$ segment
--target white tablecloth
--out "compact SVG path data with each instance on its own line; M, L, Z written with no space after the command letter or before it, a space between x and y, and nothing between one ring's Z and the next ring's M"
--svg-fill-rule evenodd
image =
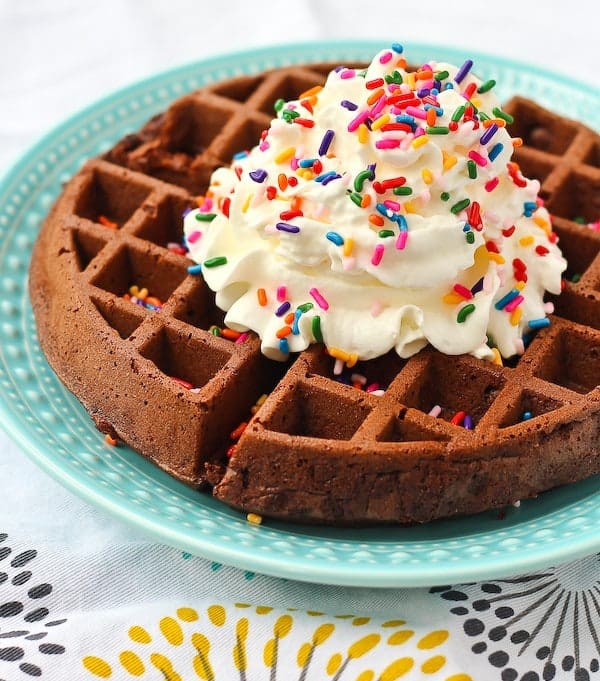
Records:
M389 681L400 678L453 681L599 679L600 557L595 555L568 565L549 567L522 578L490 580L484 583L409 590L352 589L310 585L260 576L223 566L153 542L76 498L40 472L6 436L0 432L0 680L13 681L37 677L49 680L94 679L279 679ZM532 4L508 0L502 3L341 3L325 0L306 2L204 3L179 0L140 2L120 0L97 3L68 0L18 2L0 1L0 174L37 137L69 114L114 89L163 69L212 55L256 46L314 39L366 38L467 46L535 64L598 85L597 4L546 2L543 14Z

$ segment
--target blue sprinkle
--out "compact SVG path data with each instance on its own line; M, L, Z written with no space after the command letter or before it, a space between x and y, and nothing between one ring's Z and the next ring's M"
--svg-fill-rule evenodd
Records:
M276 225L276 229L280 231L291 233L296 233L300 232L300 228L298 226L283 222L278 222Z
M202 270L202 265L200 264L196 264L194 265L188 266L187 270L188 274L193 275L197 275L201 274Z
M342 176L334 172L333 174L326 177L322 180L322 184L325 186L326 185L330 182L336 179L340 179L341 177Z
M528 324L529 328L534 329L539 329L544 328L550 326L550 318L545 317L543 318L529 320Z
M467 221L463 227L463 232L467 232L471 230L471 226Z
M248 156L248 152L244 150L245 151L240 151L235 153L233 156L233 160L240 160Z
M358 105L348 100L342 100L340 103L343 107L351 111L355 111L358 107Z
M405 123L411 126L412 129L415 130L417 126L416 120L412 116L405 114L401 114L396 116L396 122L401 123Z
M431 90L431 94L434 95L438 95L440 91L441 85L441 81L437 80L434 80L433 87Z
M408 230L408 226L406 218L401 214L396 214L394 218L395 222L397 223L400 230L402 231L406 231Z
M338 233L336 232L330 231L326 233L326 238L336 245L337 246L341 246L344 244L344 240L342 236Z
M495 303L495 308L498 310L502 310L509 303L519 295L520 295L520 291L517 289L513 289Z
M425 110L433 109L437 112L435 113L439 116L442 116L444 112L443 108L434 106L435 105L429 104L425 104L424 107Z
M303 159L298 162L299 167L304 168L311 168L317 159Z
M493 162L498 155L500 154L504 147L505 146L501 143L497 143L489 150L488 155L489 160Z
M274 314L279 317L283 316L290 309L291 305L289 301L284 301L277 309Z
M283 338L279 340L279 347L280 351L284 354L289 354L289 344L287 338Z
M376 206L376 210L383 216L391 220L395 220L395 214L382 203L377 203Z
M528 420L532 418L532 412L528 411L524 411L522 414L522 420L524 421Z
M444 87L445 90L449 90L454 89L454 87L452 83L449 82L445 84Z
M403 50L403 46L399 43L392 43L391 48L393 51L399 54L402 54Z
M264 181L267 177L267 171L260 168L250 172L249 175L255 182L260 183L264 182Z
M323 182L326 178L335 176L336 172L332 170L326 172L319 175L314 178L314 181L319 182Z
M302 310L298 309L296 309L292 326L292 332L295 336L299 334L299 320L302 314Z

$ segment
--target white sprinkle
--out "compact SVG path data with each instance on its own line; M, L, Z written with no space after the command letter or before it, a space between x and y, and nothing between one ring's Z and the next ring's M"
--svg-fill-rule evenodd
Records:
M334 375L341 375L345 365L344 361L338 358L335 362L333 371Z
M441 406L437 405L435 405L427 414L435 418L439 417L442 411L442 410Z

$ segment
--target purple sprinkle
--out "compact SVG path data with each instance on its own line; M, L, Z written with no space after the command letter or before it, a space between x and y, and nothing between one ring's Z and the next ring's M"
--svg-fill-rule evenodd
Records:
M473 286L470 290L473 295L484 289L483 288L484 280L482 276Z
M276 225L276 229L282 231L290 233L296 233L300 232L300 228L297 226L288 223L282 222L278 222Z
M430 94L430 88L422 88L417 91L417 96L421 98L426 96Z
M183 211L182 216L184 218L194 209L189 207Z
M457 72L454 78L454 80L457 84L461 82L465 77L468 73L473 65L473 60L467 59Z
M358 105L348 100L342 100L340 103L343 107L351 111L355 111L358 107Z
M334 174L326 176L322 181L322 185L326 185L330 182L336 179L340 179L341 175L334 173Z
M318 155L322 156L326 154L330 146L332 141L335 134L334 130L328 129L325 133L323 137L318 150Z
M472 417L468 414L466 414L463 420L463 427L468 430L472 430L473 428L473 424Z
M488 127L483 134L480 139L480 145L484 145L488 143L498 130L498 124L494 123Z
M344 65L340 65L336 67L335 67L334 71L337 73L346 68Z
M279 306L275 312L275 315L279 317L283 316L290 308L291 307L291 303L287 301L285 301Z
M375 175L376 163L372 163L367 166L367 168L370 172L371 174L371 178L374 179Z
M433 81L433 89L437 90L439 94L439 92L441 89L441 81L436 79L436 80Z
M259 168L249 173L250 177L256 182L258 183L262 183L266 179L268 174L266 170L262 169Z

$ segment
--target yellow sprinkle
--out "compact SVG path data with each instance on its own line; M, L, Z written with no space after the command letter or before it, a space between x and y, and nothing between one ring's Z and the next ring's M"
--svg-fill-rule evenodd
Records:
M358 138L360 143L363 144L367 142L369 135L369 130L365 124L361 123L358 128Z
M390 120L390 115L388 114L384 114L378 118L372 123L371 128L372 130L376 130L380 129L383 125L387 124Z
M477 98L473 98L469 101L477 108L480 108L481 104L481 99Z
M455 292L451 292L444 295L442 299L444 303L451 305L455 305L459 303L464 301L464 298Z
M343 249L343 256L348 257L352 254L354 243L352 238L346 238L344 242Z
M520 306L518 306L511 312L509 320L511 325L516 326L518 325L521 319L522 315L522 310Z
M526 284L526 282L522 281L518 281L517 283L516 281L514 288L515 288L520 291L522 291L524 288Z
M536 216L534 217L533 218L534 222L548 234L550 230L550 226L547 220L541 216Z
M182 607L177 609L176 613L178 617L184 621L189 622L195 621L199 619L197 611L192 608L188 607Z
M444 666L446 662L446 658L442 655L438 655L428 659L422 663L421 668L421 672L428 674L433 674L440 670Z
M297 171L297 174L304 179L308 181L312 180L314 178L314 174L309 168Z
M493 364L495 364L501 366L503 365L502 359L499 351L496 347L492 347L491 350L494 356L493 361L492 359Z
M452 155L445 151L442 151L443 159L443 165L444 171L450 170L457 162L457 157Z
M534 242L534 238L532 235L528 235L530 236L523 237L519 239L519 245L524 246L528 246L533 244Z
M501 255L497 253L491 252L489 252L489 259L494 261L498 264L503 265L501 264L505 264L505 258Z
M143 662L135 652L131 651L122 651L119 656L119 660L121 664L130 675L135 676L140 676L145 673L145 668Z
M246 213L249 207L251 201L253 197L253 194L248 194L242 206L242 213Z
M347 367L351 368L355 366L358 360L358 355L355 353L351 353L349 357L349 359L346 363Z
M407 213L413 214L417 212L417 211L413 203L409 201L403 204L404 208Z
M256 525L260 525L262 522L262 516L259 515L254 513L248 513L246 517L246 520L250 523Z
M416 75L414 72L410 72L406 74L405 81L407 83L411 90L414 90L416 86Z
M449 634L447 630L437 630L429 633L418 641L417 647L422 650L428 650L438 646L445 642L448 638Z
M100 678L109 678L112 674L112 670L109 664L104 660L95 656L85 656L82 661L84 667L91 673Z
M390 645L401 645L411 638L414 634L414 631L409 629L405 630L400 630L394 633L388 638L387 643Z
M422 170L422 177L425 184L431 184L433 181L433 175L431 171L426 168Z
M208 607L207 612L209 618L212 624L219 627L224 625L226 621L226 612L225 608L221 605L212 605Z
M313 87L299 95L298 99L300 100L308 98L320 93L323 88L323 86L319 85Z
M279 164L287 161L291 159L294 155L296 151L294 147L288 147L280 152L275 158L275 162Z
M139 287L135 285L131 285L133 286L130 286L128 291L130 295L135 296L137 297L139 293Z
M412 140L411 145L414 149L419 148L424 145L429 141L428 137L426 135L422 135Z
M145 644L150 643L152 639L150 634L142 627L138 625L134 625L129 629L128 633L130 638L135 642Z
M411 657L404 657L396 660L386 667L381 673L379 677L380 681L394 681L409 672L414 665L414 659Z

